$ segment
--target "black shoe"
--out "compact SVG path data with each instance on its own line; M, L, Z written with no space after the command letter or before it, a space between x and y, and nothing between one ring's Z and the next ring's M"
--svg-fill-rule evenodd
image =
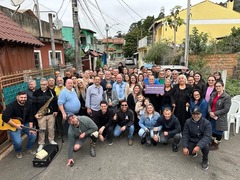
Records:
M95 149L93 145L90 145L90 154L92 157L96 157L96 154Z
M142 145L146 143L146 137L142 137L144 138L141 138L141 143Z
M204 170L208 170L209 166L209 162L207 161L203 161L202 164L202 169Z
M172 145L172 151L174 152L178 152L178 149L177 145Z

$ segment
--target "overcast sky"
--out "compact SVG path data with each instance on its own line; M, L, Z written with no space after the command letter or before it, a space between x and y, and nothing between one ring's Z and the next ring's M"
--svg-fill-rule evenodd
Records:
M177 5L181 5L183 9L187 7L187 0L78 0L80 3L79 7L80 27L90 29L97 33L96 35L98 38L102 38L106 36L106 30L105 32L106 22L111 27L109 31L109 36L115 36L117 31L121 31L123 33L127 33L131 24L149 16L153 16L154 14L155 19L159 14L163 6L166 15L170 14L170 9ZM63 6L62 4L62 0L38 0L40 7L40 11L53 11L58 12L58 18L62 20L64 26L72 26L72 17L71 0L63 0ZM25 0L19 9L29 9L33 10L34 0ZM12 9L17 9L11 4L11 0L0 0L0 5L8 7ZM48 21L47 12L41 12L41 19ZM191 5L194 5L205 0L191 0ZM210 0L213 2L226 2L226 0ZM98 5L99 6L102 13L102 15L98 9ZM95 20L96 24L94 26L93 24ZM105 22L102 17L103 15ZM98 3L97 7L96 1Z

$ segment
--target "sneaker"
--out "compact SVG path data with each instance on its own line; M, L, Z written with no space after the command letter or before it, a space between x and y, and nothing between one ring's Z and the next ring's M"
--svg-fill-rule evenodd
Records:
M19 159L23 158L22 157L22 152L20 152L16 154L16 157Z
M142 137L144 138L141 138L141 143L142 145L146 143L146 137Z
M54 145L57 145L57 143L53 140L52 141L51 139L50 144Z
M128 138L128 145L131 146L133 145L133 141L131 137L129 140Z
M108 145L111 146L113 145L113 141L112 140L108 140Z
M92 157L96 157L96 154L95 149L93 145L90 145L90 154Z
M37 152L41 151L43 149L44 145L42 144L40 144L37 150Z
M36 151L31 149L30 149L26 151L28 155L29 154L34 155L36 154Z
M172 151L174 152L178 152L178 149L177 145L172 145Z
M193 159L194 158L198 156L198 153L194 153L196 154L192 154Z
M202 164L202 169L204 170L208 170L209 166L209 162L207 161L203 161Z

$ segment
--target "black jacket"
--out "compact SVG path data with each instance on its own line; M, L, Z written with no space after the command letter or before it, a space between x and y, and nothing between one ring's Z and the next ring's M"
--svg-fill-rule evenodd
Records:
M181 132L181 127L179 121L175 115L172 115L170 119L168 120L166 120L164 116L160 116L157 121L155 125L153 126L156 127L162 126L162 131L167 131L169 134L169 136L173 136L176 135L176 134Z
M41 89L42 88L40 88L35 91L34 90L33 96L35 97L35 101L33 103L33 108L34 116L43 105L44 107L44 105L52 96L53 93L54 98L51 102L48 107L50 110L50 112L45 115L53 114L53 112L58 112L58 108L56 95L55 91L52 90L48 88L44 93Z
M106 129L112 125L114 123L112 123L114 115L114 114L113 110L108 109L106 113L104 115L101 110L98 111L94 117L94 119L93 119L96 124L98 127L99 130L102 126L105 126Z
M133 111L129 109L125 112L123 112L120 108L119 111L118 109L116 113L117 117L116 122L119 126L123 127L124 126L130 126L134 124L134 115Z
M19 105L16 99L15 101L14 101L8 105L7 106L5 110L3 112L2 118L5 123L6 121L6 123L11 119L21 118L22 120L22 124L24 124L26 122L33 122L33 113L31 103L27 101L24 106Z
M211 139L212 132L212 128L210 122L206 119L202 117L201 118L198 122L195 121L191 118L187 119L185 123L183 132L182 143L183 148L186 147L188 147L188 144L189 142L196 143L196 145L200 147L200 149L204 148L206 145L210 143Z

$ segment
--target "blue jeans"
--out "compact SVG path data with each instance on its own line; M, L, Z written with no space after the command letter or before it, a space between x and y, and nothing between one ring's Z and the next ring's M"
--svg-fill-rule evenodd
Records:
M143 138L144 132L145 134L145 129L141 128L138 132L139 137L142 138ZM154 129L150 130L150 135L153 140L153 134L154 136L153 130ZM158 131L161 131L162 127L163 126L159 126L158 129Z
M134 131L134 125L130 125L132 126L125 128L128 129L128 139L131 139L133 137ZM114 130L114 136L116 137L120 136L121 132L122 134L121 127L122 126L116 125L115 129Z
M29 134L29 129L24 128L22 129L18 129L15 131L10 131L9 129L9 133L13 143L14 148L16 153L22 152L22 137L21 139L22 132L27 135L28 141L27 146L27 150L32 149L34 145L35 141L37 137L38 136L31 134ZM26 123L23 125L29 127L29 125L30 124Z

